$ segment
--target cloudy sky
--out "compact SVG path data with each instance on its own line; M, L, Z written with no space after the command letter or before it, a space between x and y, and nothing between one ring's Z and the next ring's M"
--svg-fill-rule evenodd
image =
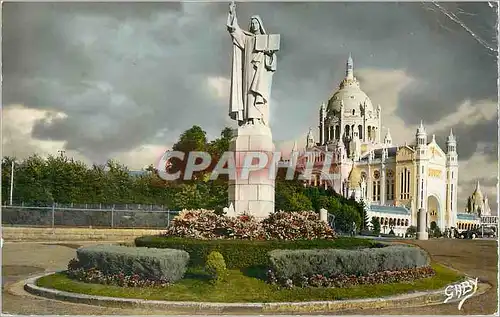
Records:
M3 154L23 157L35 152L43 155L63 150L69 155L90 162L101 163L112 157L136 170L155 162L162 153L175 142L181 132L195 124L202 126L210 138L216 137L224 125L231 124L227 117L231 43L225 27L228 3L7 3L3 2L3 85L2 134ZM237 3L237 14L244 27L252 14L260 14L268 32L282 34L277 71L273 81L271 120L274 138L280 148L289 149L296 138L302 144L310 126L316 127L319 105L334 93L345 72L345 61L350 51L354 59L355 75L374 104L380 104L383 112L383 126L390 128L395 143L412 142L417 124L423 119L429 133L443 146L451 127L457 137L460 162L459 200L462 207L478 178L496 210L497 148L497 74L496 7L487 3Z

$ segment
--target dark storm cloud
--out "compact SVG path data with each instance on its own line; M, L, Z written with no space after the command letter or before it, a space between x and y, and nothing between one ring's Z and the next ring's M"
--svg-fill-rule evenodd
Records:
M230 39L225 29L227 3L54 3L3 3L3 104L22 103L29 107L58 110L67 114L66 118L40 121L33 130L34 136L41 139L65 140L67 149L75 149L92 158L130 149L142 143L151 142L163 144L175 141L180 131L194 124L202 125L211 135L217 135L226 120L227 101L215 98L207 86L207 77L227 77L229 73ZM402 92L397 112L407 124L413 125L422 119L430 124L455 111L463 100L496 100L496 56L478 42L459 25L428 4L404 3L240 3L237 8L240 25L246 29L249 15L260 14L269 33L281 33L282 45L273 86L273 98L280 106L273 119L273 133L276 139L284 140L296 137L299 130L306 130L316 116L320 103L328 99L343 76L347 54L352 51L356 68L402 69L416 81ZM484 3L440 4L458 15L479 36L495 46L495 11ZM494 122L486 122L474 127L456 127L464 157L474 152L476 142L491 142ZM158 132L166 129L171 132L166 139L156 137Z
M498 130L497 118L492 118L491 120L481 121L474 125L463 124L453 128L453 133L457 140L457 150L460 160L466 160L476 153L486 155L492 163L498 161L497 154L498 140L497 136ZM439 131L436 131L436 135L441 137L439 138L443 140L440 144L444 145L446 138L449 134L449 130L443 130Z

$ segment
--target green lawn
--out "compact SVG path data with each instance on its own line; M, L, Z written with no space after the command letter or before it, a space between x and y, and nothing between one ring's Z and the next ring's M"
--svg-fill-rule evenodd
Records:
M288 290L267 284L261 279L250 277L254 274L245 274L238 270L229 270L229 274L225 281L216 285L211 284L202 272L191 269L186 275L184 279L175 284L165 288L127 288L97 284L92 284L76 281L69 278L63 273L57 273L42 278L37 281L38 286L70 292L105 296L155 300L182 301L221 302L271 302L300 301L335 300L361 298L369 298L393 295L418 291L438 289L461 279L462 276L451 270L438 264L432 264L436 272L435 277L422 279L409 283L403 283L372 285L366 285L347 288L296 288Z

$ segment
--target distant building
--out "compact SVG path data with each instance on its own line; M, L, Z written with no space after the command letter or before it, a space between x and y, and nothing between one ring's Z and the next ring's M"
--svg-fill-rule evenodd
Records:
M319 110L319 142L315 141L312 129L307 133L306 148L300 150L297 158L281 162L281 167L296 165L298 170L303 170L309 164L314 166L313 172L306 185L332 187L336 192L365 202L370 220L373 216L380 219L382 231L387 233L392 229L398 235L404 234L409 225L416 226L418 209L422 208L428 210L428 227L433 220L443 230L457 225L457 197L458 165L457 142L451 130L447 138L444 151L437 143L434 136L428 142L428 136L422 121L416 130L415 138L402 145L395 145L388 128L382 140L382 109L380 105L374 107L369 97L362 91L359 83L354 76L353 59L349 56L346 67L346 74L337 91L332 95L327 104L322 104ZM326 174L323 169L326 164L330 166L329 172L333 177L321 177ZM325 161L328 154L332 159L331 164ZM298 150L295 143L293 152Z
M487 196L483 194L481 190L479 181L477 181L476 186L471 196L467 197L467 202L465 212L457 214L457 226L459 230L467 230L475 228L479 228L482 224L488 226L497 226L497 217L491 215L491 210Z

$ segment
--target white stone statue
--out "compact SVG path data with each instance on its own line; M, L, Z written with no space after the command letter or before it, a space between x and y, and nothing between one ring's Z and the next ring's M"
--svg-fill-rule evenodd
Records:
M239 125L246 123L260 123L265 125L269 125L269 106L273 73L276 71L277 62L276 53L279 49L280 38L279 34L267 34L264 28L261 18L258 16L252 16L250 20L249 32L242 30L238 24L235 9L234 0L229 7L229 12L227 22L227 28L232 38L233 45L231 79L231 85L229 111L229 116L234 120L238 121Z
M226 216L231 217L235 217L237 216L235 210L233 203L231 202L228 209L226 213Z
M361 194L361 198L362 200L366 200L366 181L364 176L362 176L361 179L360 186Z

